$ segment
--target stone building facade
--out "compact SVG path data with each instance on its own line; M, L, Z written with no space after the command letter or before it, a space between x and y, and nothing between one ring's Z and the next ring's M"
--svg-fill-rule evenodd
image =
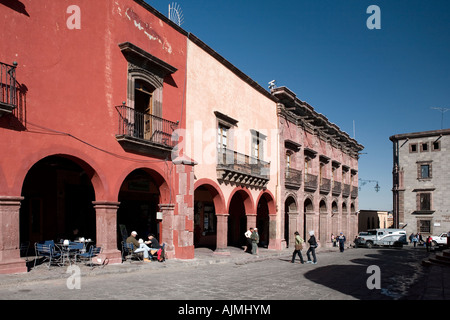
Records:
M305 239L309 237L308 232L314 229L316 237L322 246L331 246L331 233L336 235L342 232L346 235L347 239L353 239L358 231L358 153L364 148L360 144L308 104L300 100L292 91L285 87L272 89L272 93L278 100L278 116L280 135L280 167L279 171L280 191L280 200L279 207L284 223L284 236L287 246L293 246L293 232L298 231Z
M393 144L393 209L394 227L406 229L408 235L412 233L420 233L424 235L433 235L450 231L450 199L449 195L450 189L450 173L448 166L450 155L450 129L439 130L400 134L389 137Z

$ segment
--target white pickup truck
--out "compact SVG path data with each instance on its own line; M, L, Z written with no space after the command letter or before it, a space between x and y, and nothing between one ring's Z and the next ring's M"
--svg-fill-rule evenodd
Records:
M447 233L442 233L438 236L431 236L432 238L432 245L434 246L443 245L447 245Z
M364 233L360 233L357 239L357 246L371 248L374 246L388 246L401 247L405 244L407 244L406 236L406 232L402 229L371 229Z

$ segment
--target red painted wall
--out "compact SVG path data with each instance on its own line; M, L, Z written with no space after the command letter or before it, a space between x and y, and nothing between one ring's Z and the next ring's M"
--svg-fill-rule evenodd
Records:
M88 173L95 190L95 201L111 203L117 202L120 188L127 175L139 168L148 168L166 181L160 186L160 204L175 203L173 215L180 215L180 209L175 201L179 188L179 176L172 161L124 151L116 139L119 125L118 114L115 108L127 100L127 87L128 63L118 45L124 42L130 42L177 69L175 73L164 79L162 117L173 122L181 121L179 128L185 128L184 100L187 37L183 30L174 26L142 1L124 0L107 1L77 0L72 1L60 0L5 0L0 3L0 62L11 64L17 62L16 78L24 93L23 120L11 114L0 117L0 199L21 196L24 180L31 167L40 160L51 155L61 155L69 158L80 165ZM11 256L18 257L18 242L8 240L6 235L0 233L1 256L11 251ZM114 246L115 229L107 226L100 233L97 225L97 238ZM183 257L193 258L193 246L180 251ZM19 229L18 220L10 228L16 236ZM10 262L0 259L0 268ZM175 255L176 249L170 252Z
M139 4L131 0L105 1L78 0L74 1L32 0L10 1L0 4L0 39L2 46L0 53L0 61L9 64L17 60L17 81L26 88L26 119L25 130L12 130L10 125L17 120L9 116L0 117L0 151L2 155L0 165L0 195L20 195L23 180L30 167L37 161L48 155L56 153L66 153L84 160L93 168L98 176L97 200L117 198L120 181L139 164L117 158L95 148L100 148L116 155L142 160L150 158L124 152L115 138L118 128L118 115L115 107L127 100L127 62L117 44L129 41L178 69L169 79L165 79L163 94L163 118L176 122L184 119L182 106L184 98L186 59L186 36L151 13ZM67 24L76 21L70 5L77 5L80 10L80 29L69 29ZM153 163L152 165L163 173L165 169L164 163ZM57 135L56 131L73 135Z

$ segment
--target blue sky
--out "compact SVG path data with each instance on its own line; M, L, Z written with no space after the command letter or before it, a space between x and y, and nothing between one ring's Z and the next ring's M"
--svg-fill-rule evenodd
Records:
M192 33L265 88L270 80L276 80L277 86L285 86L295 92L300 99L308 103L365 147L359 161L359 179L378 181L381 188L377 194L374 189L375 183L367 183L361 187L359 195L359 209L392 210L392 144L388 137L394 134L441 129L441 112L431 107L450 108L450 0L280 0L276 1L258 0L178 0L184 16L183 29ZM366 22L371 15L365 12L370 5L377 5L381 12L381 29L368 30ZM170 1L156 0L145 0L153 7L167 16ZM450 128L450 112L444 114L443 128Z

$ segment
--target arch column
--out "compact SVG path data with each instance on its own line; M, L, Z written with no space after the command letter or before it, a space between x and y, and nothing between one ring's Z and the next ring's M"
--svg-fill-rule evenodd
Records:
M109 264L120 263L122 262L121 252L117 248L117 212L120 202L98 201L93 201L94 207L96 214L96 244L98 247L102 247L102 252L99 258L103 261L106 259Z
M175 204L160 204L159 207L162 213L162 230L161 234L162 242L166 243L165 249L165 253L167 258L175 258L174 232L174 222L175 218L174 216Z
M216 249L213 254L230 255L230 253L227 247L228 237L227 238L228 232L228 217L229 215L225 213L221 213L223 214L216 214L217 222Z
M27 271L26 262L20 258L20 237L19 218L21 201L24 197L18 197L0 196L0 274L21 273L26 273Z
M277 215L275 214L269 214L269 242L268 249L282 250L281 249L281 239L277 239Z
M295 241L294 232L298 231L299 233L298 226L299 220L298 222L299 217L299 213L297 212L288 212L289 220L289 242L288 244L289 248L294 248L295 244Z

